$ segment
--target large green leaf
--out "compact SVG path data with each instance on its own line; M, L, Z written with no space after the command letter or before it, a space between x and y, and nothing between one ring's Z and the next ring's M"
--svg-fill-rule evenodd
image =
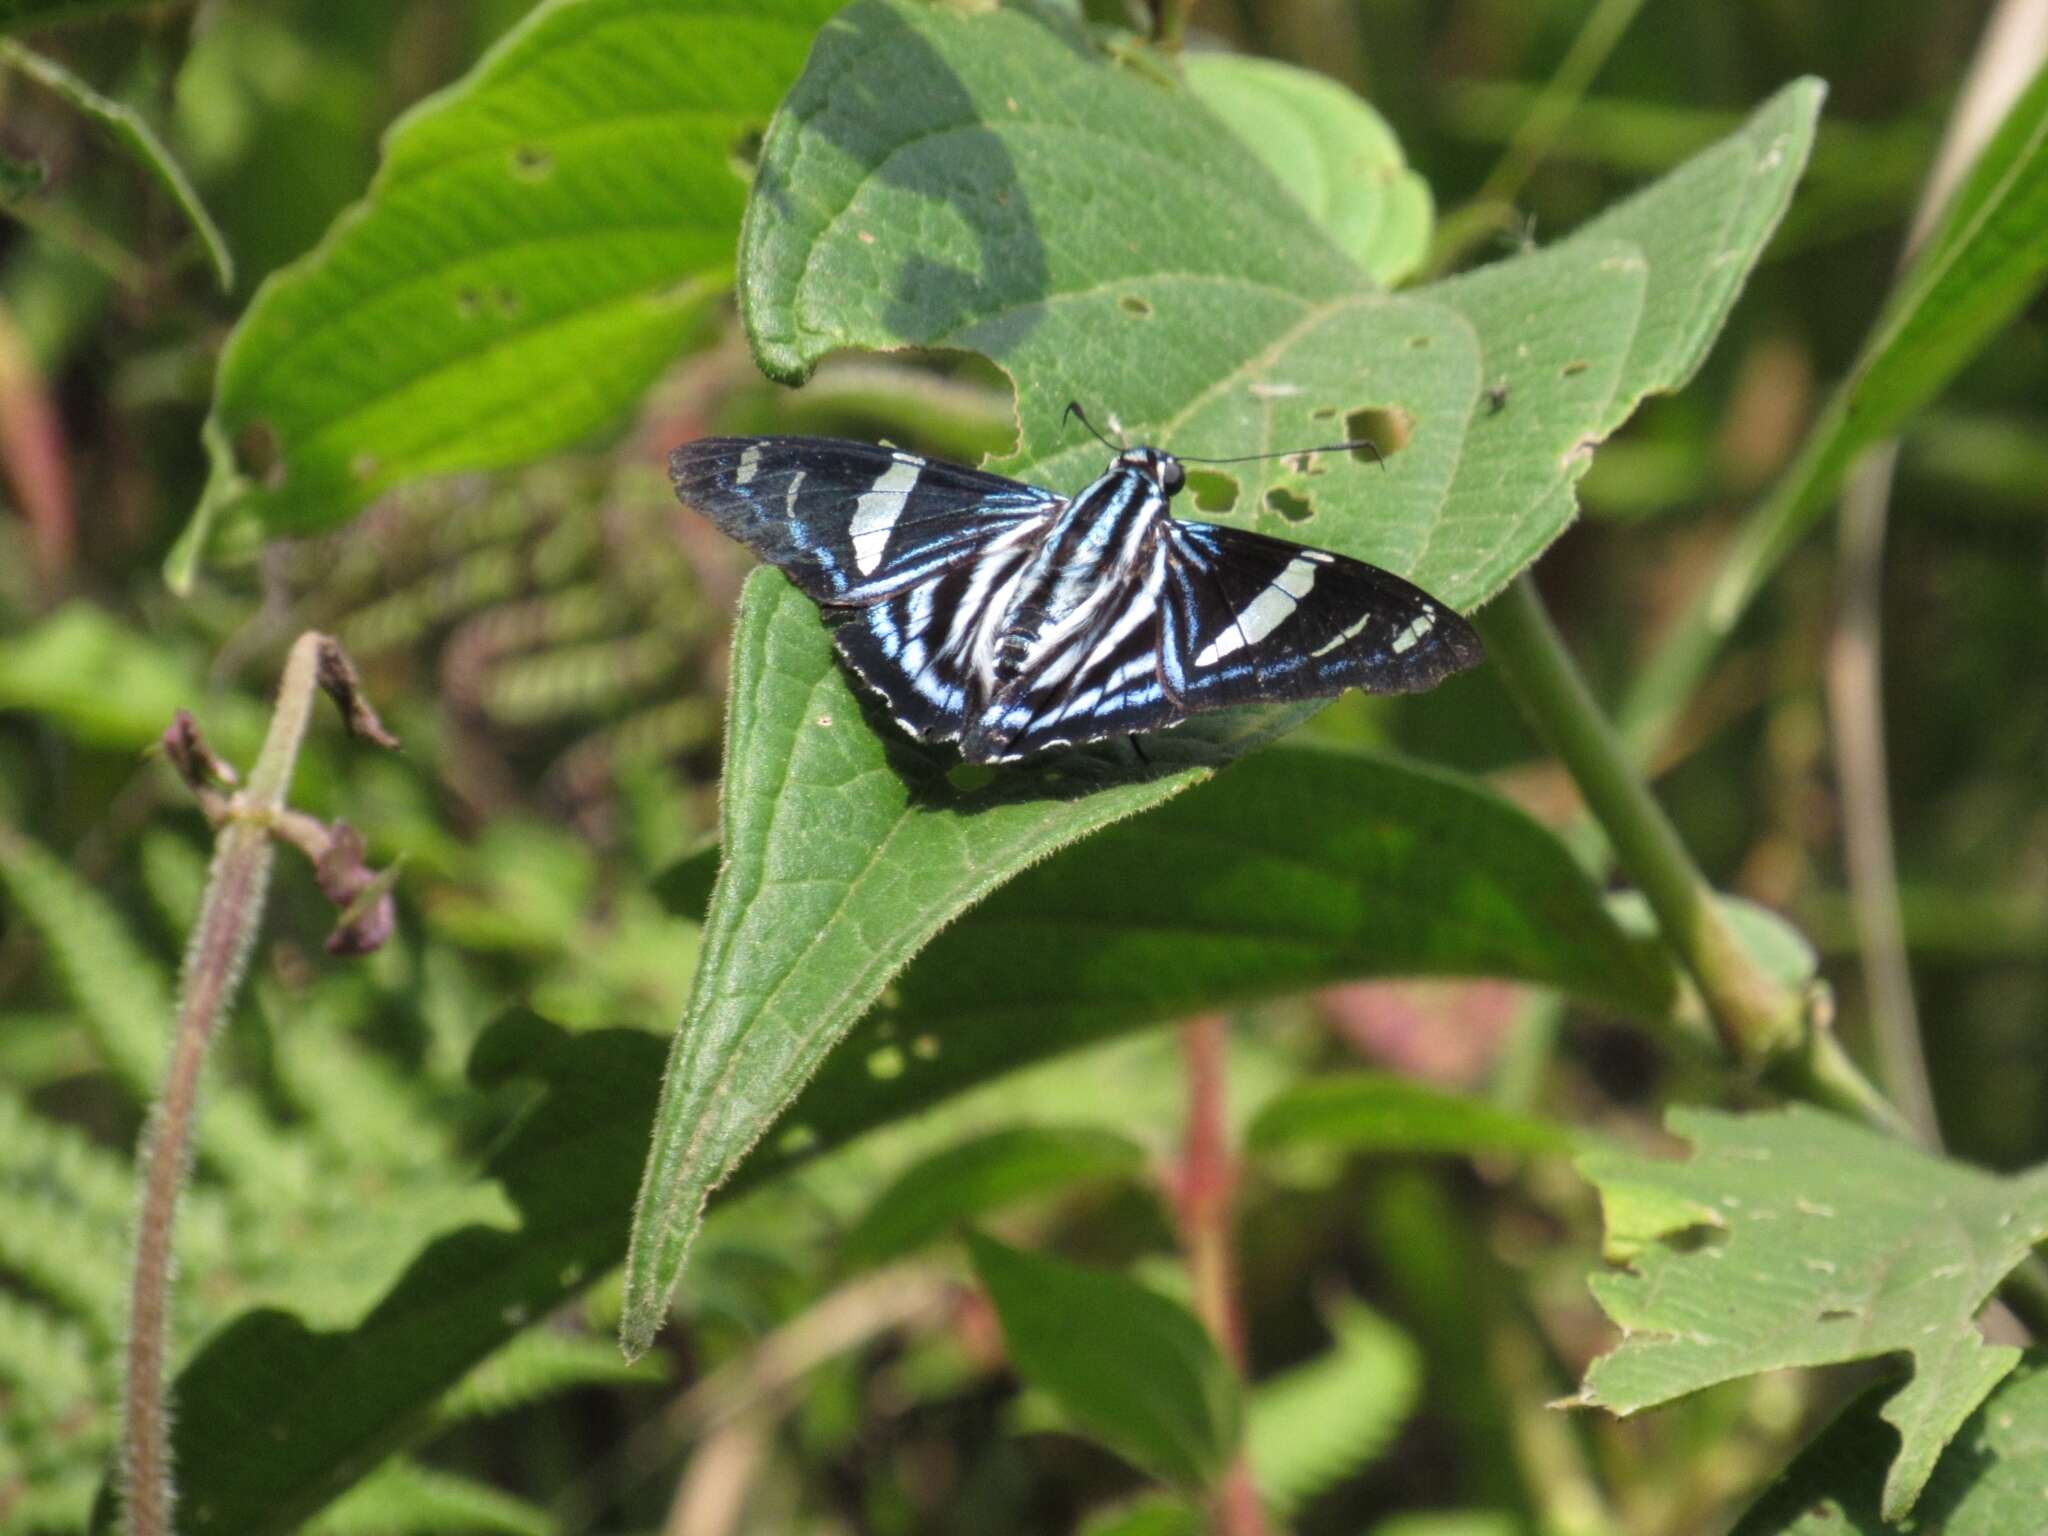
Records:
M1801 1454L1735 1528L1734 1536L1893 1536L1903 1529L1957 1536L2035 1536L2043 1527L2043 1469L2048 1451L2048 1359L2037 1349L1983 1401L1957 1434L1950 1449L1936 1466L1909 1527L1898 1526L1882 1512L1883 1469L1896 1447L1896 1433L1881 1415L1884 1387L1862 1394Z
M1631 1014L1655 1017L1670 1005L1671 971L1626 937L1554 834L1472 780L1415 764L1338 752L1279 748L1250 759L1149 814L1116 825L1017 877L940 933L891 988L875 1022L906 1036L935 1032L948 1053L1020 1036L1071 1046L1120 1030L1370 977L1499 976L1554 987Z
M1627 1414L1728 1379L1768 1370L1902 1354L1912 1360L1912 1380L1885 1403L1881 1416L1899 1432L1898 1452L1883 1481L1884 1518L1898 1521L1912 1508L1945 1445L2020 1357L2014 1348L1986 1345L1973 1318L2010 1270L2048 1235L2048 1169L2004 1179L1943 1160L1815 1109L1797 1108L1746 1117L1699 1110L1673 1110L1669 1127L1695 1148L1684 1162L1605 1152L1582 1159L1582 1172L1600 1188L1611 1250L1628 1260L1634 1272L1595 1276L1595 1296L1626 1337L1588 1370L1581 1400Z
M1571 989L1608 1005L1655 1013L1668 1006L1669 972L1648 968L1555 838L1507 804L1454 776L1351 755L1289 750L1257 756L1148 817L1127 821L1034 867L943 934L815 1077L721 1194L757 1185L808 1157L1012 1069L1198 1007L1248 1002L1347 977L1486 969ZM615 1218L631 1198L662 1053L654 1039L622 1032L563 1042L516 1018L485 1036L475 1074L492 1081L522 1069L574 1087L543 1102L539 1127L523 1129L489 1169L523 1211L519 1234L473 1234L430 1244L387 1298L354 1329L314 1335L276 1313L243 1320L200 1356L175 1390L185 1431L210 1443L258 1413L295 1449L297 1472L262 1493L289 1511L331 1494L422 1423L438 1398L523 1325L621 1258L625 1238ZM1127 1154L1106 1140L1033 1140L1021 1170L980 1146L879 1199L868 1240L894 1251L930 1226L1010 1196L1022 1181L1121 1164ZM275 1346L316 1373L343 1359L361 1376L346 1403L317 1392L278 1398L266 1355ZM233 1466L201 1459L182 1474L191 1499L243 1511ZM787 861L833 814L785 824L755 856ZM506 1241L545 1258L573 1241L577 1263L493 1274ZM436 1307L480 1290L470 1326L435 1329ZM540 1168L555 1168L564 1185L539 1202L525 1194ZM823 921L783 929L791 951L823 934ZM739 678L735 707L741 720L766 679ZM494 1286L525 1285L517 1308L493 1307ZM903 816L928 819L921 836L951 825L910 801ZM798 996L813 984L799 968L789 986ZM1011 811L982 793L990 815Z
M775 1120L838 1037L949 917L971 909L899 983L863 1036L870 1043L833 1061L786 1125L814 1132L922 1103L1045 1055L1161 1019L1370 975L1491 974L1556 985L1639 1014L1666 1008L1671 979L1625 939L1561 844L1517 809L1449 775L1336 754L1289 752L1246 763L1160 815L1130 822L1025 876L978 908L990 885L1085 831L1190 784L1196 769L1096 790L1013 775L964 793L916 753L893 751L865 725L813 610L776 575L752 580L737 637L725 800L726 862L706 925L691 1009L670 1064L629 1280L640 1306L658 1310L674 1283L705 1198ZM893 1038L930 1040L926 1051L892 1049L902 1069L884 1079L864 1064ZM629 1347L651 1338L660 1311L628 1313ZM758 626L774 636L765 651L752 644Z
M1566 1153L1579 1146L1575 1134L1563 1125L1403 1078L1380 1073L1350 1073L1322 1077L1287 1090L1264 1105L1250 1128L1250 1143L1256 1147L1317 1144L1372 1151L1467 1153L1505 1152Z
M337 221L318 249L262 286L223 354L209 426L215 472L173 571L182 576L203 551L211 521L225 511L268 534L305 532L339 523L381 491L431 473L505 465L540 457L618 419L681 347L707 296L727 283L746 188L734 162L796 75L813 30L838 0L546 0L454 87L417 108L393 128L367 199Z
M1047 1392L1069 1418L1158 1477L1185 1486L1204 1487L1219 1475L1238 1441L1242 1408L1237 1380L1198 1321L1180 1305L1124 1277L1025 1252L976 1234L969 1240L975 1267L996 1308L1013 1363L1026 1380Z
M1105 60L1084 36L1035 14L861 0L824 27L805 73L769 134L742 238L742 307L762 366L794 382L837 347L943 346L985 352L1017 381L1023 436L1009 468L1065 489L1099 470L1100 446L1061 434L1058 417L1068 399L1090 400L1151 440L1235 451L1326 440L1353 420L1395 445L1383 475L1351 460L1247 466L1219 519L1291 533L1411 574L1455 604L1494 593L1565 527L1588 452L1642 394L1690 372L1789 194L1810 137L1818 87L1790 87L1737 136L1680 171L1686 220L1658 217L1655 190L1638 203L1641 243L1602 233L1405 298L1383 293L1241 142L1174 84ZM624 1337L644 1349L682 1265L704 1201L908 958L954 916L1053 848L1166 799L1263 735L1255 723L1225 718L1156 738L1148 772L1105 750L1051 775L1009 771L975 794L956 794L923 756L877 740L826 646L814 612L780 583L753 583L735 637L735 693L725 805L727 860L711 905L704 959L672 1059L636 1224ZM1717 219L1712 246L1685 243L1701 218Z
M708 1196L784 1109L833 1044L938 928L1012 873L1087 832L1188 786L1198 771L1168 769L1091 793L1086 778L1005 775L976 789L960 790L927 758L894 747L868 726L814 607L774 571L750 578L736 629L723 799L724 863L706 923L688 1013L671 1055L633 1235L624 1336L630 1354L643 1351L657 1330Z

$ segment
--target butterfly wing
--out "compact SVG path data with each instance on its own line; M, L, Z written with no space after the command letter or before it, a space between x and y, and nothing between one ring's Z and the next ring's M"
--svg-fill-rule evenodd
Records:
M1169 529L1168 581L1162 608L1161 658L1165 691L1186 713L1256 702L1287 702L1329 696L1353 687L1376 693L1419 692L1482 660L1483 648L1470 623L1422 590L1385 570L1350 558L1223 526L1174 520Z
M1005 478L872 444L808 437L712 437L687 442L670 456L669 469L678 497L787 575L808 597L827 605L864 606L900 594L974 557L993 540L1047 520L1063 503L1053 494Z
M1484 649L1468 622L1413 584L1364 562L1238 529L1169 519L1154 569L1136 573L1104 634L1090 641L1085 660L1056 686L1020 691L1020 711L1004 723L1009 736L999 760L1110 737L1164 729L1200 712L1233 706L1331 697L1353 687L1379 693L1420 691L1481 660Z

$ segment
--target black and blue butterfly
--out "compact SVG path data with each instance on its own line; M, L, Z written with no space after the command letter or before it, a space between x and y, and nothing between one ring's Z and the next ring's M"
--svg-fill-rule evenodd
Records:
M1353 687L1379 693L1420 691L1481 659L1480 641L1467 621L1409 582L1359 560L1238 529L1175 518L1169 506L1186 481L1180 460L1152 446L1119 449L1104 475L1073 497L883 446L810 437L709 438L688 442L670 457L677 496L784 573L829 616L841 654L906 732L929 742L954 742L968 763L1000 763L1063 747L1164 729L1204 710L1333 696Z

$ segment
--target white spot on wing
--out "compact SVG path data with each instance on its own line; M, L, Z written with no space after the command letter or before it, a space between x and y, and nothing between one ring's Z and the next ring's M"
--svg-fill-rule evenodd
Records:
M1310 653L1312 658L1319 658L1344 645L1360 634L1371 622L1374 616L1369 610L1336 637Z
M762 451L758 445L748 446L741 456L734 478L734 487L744 487L750 483L758 471Z
M1411 622L1392 642L1392 648L1395 653L1403 653L1415 646L1433 629L1435 622L1435 612L1432 608Z
M856 566L863 575L871 574L881 562L891 532L917 482L923 466L922 462L895 458L870 489L859 497L850 524Z
M1313 589L1318 563L1306 554L1292 559L1275 580L1262 590L1195 658L1195 666L1207 667L1269 636L1295 609L1299 600Z

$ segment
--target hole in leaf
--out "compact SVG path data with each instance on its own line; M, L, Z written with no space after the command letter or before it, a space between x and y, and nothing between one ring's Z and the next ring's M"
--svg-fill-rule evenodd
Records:
M1664 1237L1661 1241L1676 1253L1691 1254L1722 1246L1728 1241L1727 1229L1704 1223L1674 1232Z
M940 1055L941 1044L936 1036L927 1033L917 1036L913 1041L911 1047L912 1054L920 1060L934 1060Z
M1413 420L1407 412L1396 407L1360 407L1345 414L1346 432L1353 441L1371 444L1382 459L1390 457L1406 446L1412 436ZM1353 458L1366 462L1373 461L1373 452L1364 448L1352 449Z
M876 1050L868 1058L866 1066L871 1076L878 1080L891 1080L902 1075L906 1066L905 1054L900 1047L889 1045Z
M512 172L521 179L529 181L542 181L552 174L554 167L554 157L546 148L536 145L524 145L513 149L511 156Z
M1227 513L1236 506L1241 487L1235 477L1214 470L1191 469L1186 470L1186 485L1196 510L1209 513Z
M1575 360L1566 364L1561 371L1562 377L1571 377L1585 372L1592 366L1588 360Z
M1298 523L1308 521L1313 515L1313 504L1308 498L1280 487L1273 487L1267 491L1264 499L1267 506L1288 521Z
M1152 314L1152 306L1142 298L1134 295L1124 295L1119 302L1121 308L1126 312L1135 316L1148 317Z
M757 171L765 137L765 124L749 124L734 139L728 148L728 159L733 170L741 179L751 182Z
M283 484L284 474L280 442L276 432L266 421L256 420L248 423L237 432L234 438L234 453L237 466L244 475L270 489L277 489Z

